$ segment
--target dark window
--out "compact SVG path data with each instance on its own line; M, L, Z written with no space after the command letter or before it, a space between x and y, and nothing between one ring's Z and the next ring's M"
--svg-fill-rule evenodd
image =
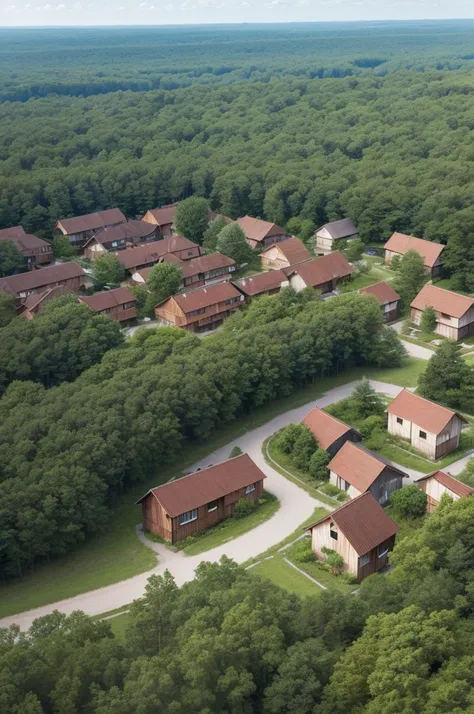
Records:
M338 534L337 532L334 528L334 524L331 524L330 527L330 536L332 539L337 541L338 539Z
M209 503L207 508L208 512L209 513L214 511L217 510L218 506L218 500L216 500Z
M370 558L368 554L361 556L359 560L359 564L361 567L367 565L369 562Z
M419 433L419 437L422 439L426 439L427 437L427 436L426 432L420 430Z
M399 417L398 416L396 420L398 424L402 425L403 423L403 419Z

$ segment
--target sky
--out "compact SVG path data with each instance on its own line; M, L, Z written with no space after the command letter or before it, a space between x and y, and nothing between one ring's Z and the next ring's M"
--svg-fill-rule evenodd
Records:
M0 26L145 25L262 22L345 21L474 18L474 0L368 0L58 0L0 0Z

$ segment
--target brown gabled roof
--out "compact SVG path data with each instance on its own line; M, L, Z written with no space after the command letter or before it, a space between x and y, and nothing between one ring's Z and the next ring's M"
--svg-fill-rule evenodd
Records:
M66 235L70 235L87 231L88 230L94 230L118 223L126 222L126 218L118 208L103 211L66 219L62 219L56 224L56 228L60 226L64 229Z
M176 202L154 209L150 209L147 213L151 214L156 221L158 226L163 226L172 224L174 220L176 212L176 209L180 202Z
M416 481L417 484L432 478L437 481L455 494L461 497L469 496L474 493L474 488L471 487L461 482L450 475L438 470L431 473L421 478Z
M224 219L227 224L234 223L233 219L223 215L224 214L217 213L213 211L209 211L208 218L209 222L216 220L217 218L221 218Z
M118 288L93 295L79 298L80 302L87 304L90 308L96 312L100 312L106 309L110 309L131 302L136 302L136 299L131 291L124 287L120 287Z
M289 263L289 265L292 265L311 259L311 254L301 240L296 237L292 237L271 246L261 253L261 257L266 255L265 254L269 251L276 249L279 250Z
M433 307L436 311L444 313L452 317L461 318L469 310L474 306L474 299L467 296L458 294L449 290L437 287L431 284L425 284L421 290L412 302L411 307L418 310L423 310L427 307Z
M259 242L263 241L267 236L274 235L286 234L285 229L273 223L248 216L237 219L237 222L242 229L247 239Z
M0 289L13 294L26 291L35 290L53 283L85 275L84 270L76 263L71 261L15 275L3 278L0 278Z
M74 295L65 286L59 285L41 292L31 294L25 301L22 306L23 310L21 314L25 314L26 311L31 311L37 306L45 300L49 298L51 299L67 295Z
M218 252L201 256L182 263L181 267L183 278L187 278L214 270L225 268L235 267L236 265L235 261L228 257Z
M342 253L338 251L334 251L325 256L301 263L293 267L284 268L285 274L290 275L297 273L309 287L316 287L335 279L341 279L350 276L354 270Z
M244 299L238 290L229 282L224 282L181 293L167 299L174 300L183 312L185 314L214 305L231 299L238 298ZM163 305L167 300L159 304Z
M264 480L266 476L247 454L243 454L225 462L188 475L164 485L150 490L140 499L135 503L139 504L150 494L157 499L171 518L175 517L200 507L250 485Z
M2 239L11 237L15 237L24 236L25 232L22 226L14 226L16 227L11 227L0 230L0 238Z
M398 294L387 282L383 281L360 289L358 293L368 293L374 295L377 299L380 305L384 305L388 303L396 302L401 299Z
M386 412L410 421L428 432L435 434L441 434L452 418L456 415L465 423L467 423L466 419L459 413L429 400L404 389L395 397L386 410Z
M288 283L288 278L282 270L271 270L269 271L253 275L233 282L233 283L241 292L250 297L253 297L264 293L282 286L283 283Z
M395 231L385 245L383 249L403 255L409 251L414 250L423 258L425 267L432 268L436 263L445 247L444 245L396 232Z
M314 407L303 420L302 423L312 432L316 439L320 448L325 449L329 448L334 442L349 432L353 431L359 434L356 430L318 407Z
M309 530L322 523L329 520L333 521L352 546L359 556L363 556L395 535L399 529L398 525L389 517L370 492L364 493L348 502L324 518L309 526L304 530Z
M30 255L34 249L40 248L48 248L51 253L52 251L52 247L50 243L32 234L26 234L24 233L16 235L11 234L7 235L0 231L0 240L9 240L15 244L20 252L25 256Z
M197 244L193 243L183 236L173 236L168 238L139 245L116 253L117 257L123 264L128 271L138 266L153 262L158 262L167 254L193 248L196 248Z
M377 478L387 466L404 477L408 475L397 468L384 458L365 449L359 445L356 445L352 442L347 441L330 462L328 468L354 487L361 492L367 491Z
M334 240L339 239L346 238L353 235L357 234L358 231L351 219L347 218L325 224L319 228L317 232L321 231L322 229L326 229L329 234Z
M115 241L125 240L142 239L147 237L153 235L156 230L156 226L147 222L138 220L132 220L117 226L106 227L98 230L90 240L84 246L85 248L90 241L96 240L103 245L111 243Z

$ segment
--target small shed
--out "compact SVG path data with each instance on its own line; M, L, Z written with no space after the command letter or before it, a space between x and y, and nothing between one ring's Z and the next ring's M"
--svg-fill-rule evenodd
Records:
M301 240L296 237L291 237L266 249L261 253L260 258L262 266L271 269L278 270L311 259L311 254Z
M334 456L347 441L358 442L362 441L362 435L356 430L318 407L314 407L309 413L302 422L314 435L320 448L326 450L330 456Z
M333 291L341 281L348 279L351 277L354 270L342 253L338 251L334 251L328 255L303 262L283 270L290 280L290 286L298 292L307 287L311 287L318 290L323 294Z
M330 252L336 248L338 242L345 240L351 240L358 237L358 230L350 218L344 219L328 223L319 228L316 233L316 242L315 246L317 251L325 254Z
M427 494L427 512L429 513L435 510L439 504L442 495L447 494L454 500L467 496L471 496L474 492L473 488L459 481L449 474L439 470L431 473L417 480L416 485Z
M386 263L391 263L395 256L401 257L409 251L416 251L423 259L426 272L432 277L439 275L442 270L442 260L441 255L445 247L444 245L427 240L418 238L410 235L394 232L390 238L384 246Z
M399 312L400 297L390 284L385 281L380 282L360 289L358 293L365 294L369 294L374 295L380 305L384 315L384 321L388 323L392 322L398 318Z

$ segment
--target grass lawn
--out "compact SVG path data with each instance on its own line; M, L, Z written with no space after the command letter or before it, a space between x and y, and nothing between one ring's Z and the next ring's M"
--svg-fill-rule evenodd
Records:
M124 613L108 620L111 627L112 631L116 637L122 640L124 639L126 629L129 623L130 619L130 613Z
M349 594L358 588L358 584L355 583L351 584L339 576L335 576L326 570L318 566L317 561L301 563L293 559L293 547L289 547L284 553L284 556L289 560L295 563L297 566L330 590L334 590L342 593Z
M301 596L321 594L322 590L318 586L285 562L281 554L276 554L251 568L251 572L267 578L275 584L289 591L297 594Z
M114 583L152 569L156 563L155 554L137 539L135 529L141 518L140 510L134 502L150 488L166 482L189 469L194 463L204 458L210 453L263 424L280 414L305 404L321 396L330 389L365 376L374 379L403 386L416 386L419 374L426 368L426 362L415 358L406 358L400 368L383 369L364 367L347 370L339 375L319 380L287 397L275 401L257 410L251 415L224 426L208 441L183 447L180 458L173 465L162 468L151 474L147 481L138 485L123 495L118 506L112 514L106 533L92 537L69 554L37 569L24 577L0 586L0 617L4 617L48 604Z
M189 556L201 553L228 542L254 528L272 517L280 507L278 499L267 492L264 497L264 502L252 513L240 519L234 518L230 518L211 529L207 531L194 542L184 548L183 552Z
M457 449L438 461L431 461L409 451L410 444L407 444L406 449L393 443L385 443L381 449L376 450L380 455L405 467L414 469L426 474L438 469L442 470L446 468L451 464L457 461L474 448L474 434L470 429L461 433L460 444Z

